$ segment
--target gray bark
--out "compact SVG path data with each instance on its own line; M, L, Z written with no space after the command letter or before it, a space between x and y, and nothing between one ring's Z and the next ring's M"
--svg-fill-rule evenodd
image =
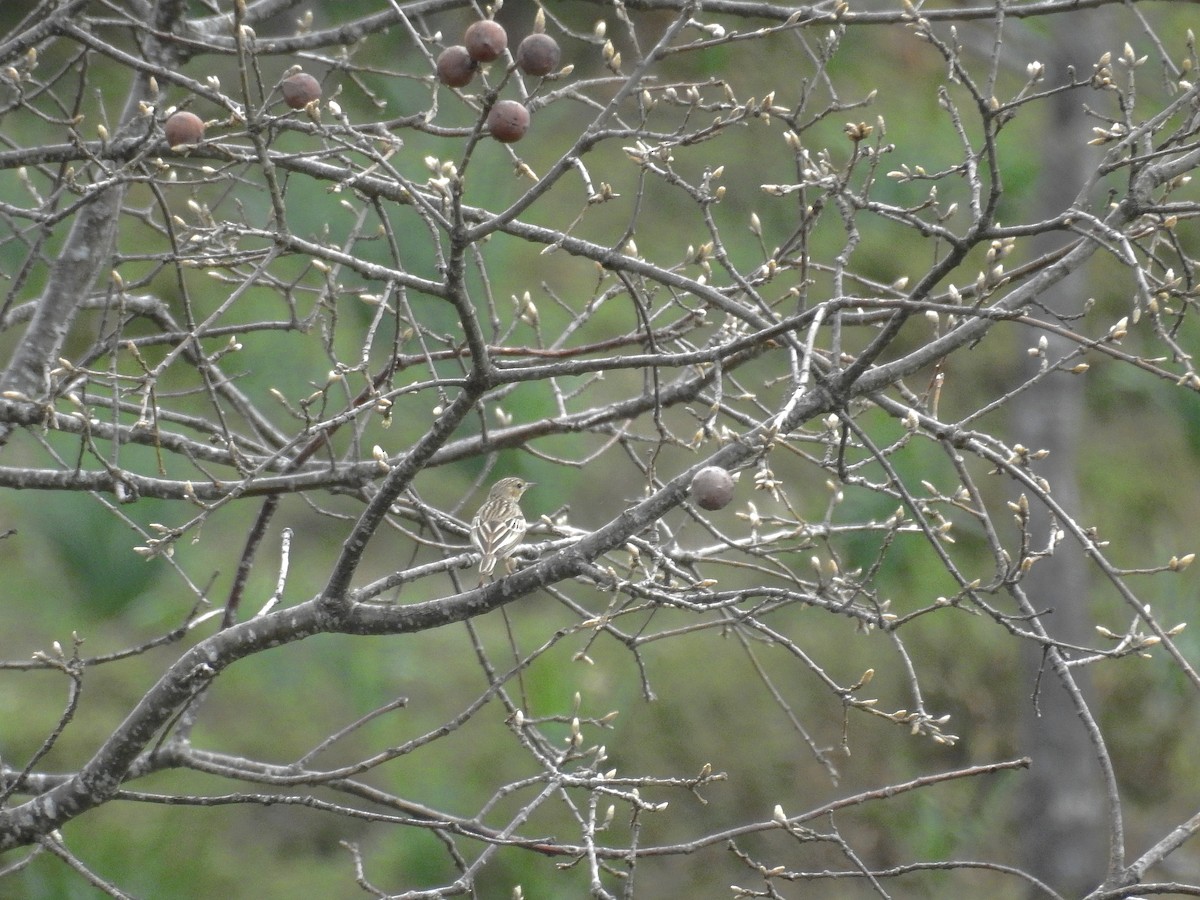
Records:
M1028 777L1023 780L1017 805L1020 866L1068 896L1081 896L1096 886L1097 874L1104 871L1107 829L1103 784L1096 754L1067 691L1055 679L1035 643L1023 644L1024 693L1029 698L1037 685L1037 696L1024 704L1020 732L1021 750L1034 760ZM1058 501L1074 516L1081 510L1076 461L1085 425L1083 379L1057 374L1021 395L1012 408L1015 435L1028 447L1051 451L1037 471L1048 480ZM1093 161L1086 147L1091 124L1085 117L1083 95L1073 92L1058 95L1054 104L1054 121L1045 123L1042 169L1034 200L1043 207L1032 215L1056 215L1071 206ZM1041 620L1053 638L1086 645L1095 634L1089 607L1086 562L1082 555L1061 553L1036 563L1024 580L1024 588L1037 610L1053 610ZM1103 51L1102 14L1097 13L1056 22L1047 69L1050 82L1065 79L1068 64L1083 76ZM1060 282L1041 298L1057 313L1077 312L1087 296L1086 276L1075 273ZM1056 248L1054 235L1036 236L1031 249L1034 256ZM1064 341L1050 336L1046 355L1051 361L1071 348ZM1038 542L1044 541L1051 524L1045 516L1033 521ZM1087 671L1076 671L1076 679L1085 696L1090 695ZM1031 333L1031 345L1042 335Z

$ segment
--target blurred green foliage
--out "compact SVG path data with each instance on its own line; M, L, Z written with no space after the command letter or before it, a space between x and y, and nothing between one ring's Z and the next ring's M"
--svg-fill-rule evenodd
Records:
M586 716L620 711L609 731L588 730L621 771L697 772L707 763L730 777L694 798L671 794L672 813L644 816L641 844L667 843L709 829L768 819L776 803L791 812L944 766L1012 756L1018 670L995 630L966 612L919 621L907 630L907 648L920 662L931 708L954 714L949 727L965 739L952 750L897 738L901 728L844 712L817 679L792 680L797 668L774 647L757 648L713 631L643 647L648 684L659 699L646 701L632 654L604 638L561 642L522 675L526 714L569 716L578 693ZM358 897L344 840L361 845L371 881L389 889L437 884L453 876L433 835L280 806L192 808L114 803L70 823L65 838L101 876L145 897ZM316 638L241 662L216 684L195 734L196 745L288 764L343 725L402 694L408 704L334 746L324 764L342 763L437 728L485 687L463 626L397 638ZM78 631L89 655L111 652L151 639L188 612L166 560L145 561L131 552L136 536L99 497L0 495L0 524L21 534L0 544L10 614L0 632L0 657L18 659ZM1088 517L1128 527L1111 537L1117 559L1160 559L1192 550L1196 481L1156 477L1194 467L1200 442L1198 406L1122 367L1097 364L1088 385L1088 433L1079 463ZM896 146L884 165L950 166L961 154L935 94L944 65L901 28L852 29L829 71L848 101L879 90L873 105L821 122L803 138L812 150L847 157L844 121L886 116L887 140ZM862 818L837 822L874 863L973 855L1003 846L1010 774L872 802ZM1194 779L1197 720L1183 689L1170 690L1170 668L1132 659L1096 677L1108 718L1134 703L1159 726L1137 732L1114 729L1118 769L1146 774L1125 787L1151 828L1180 814L1161 785ZM499 705L493 704L459 732L366 777L421 803L469 815L497 782L536 771L512 750ZM713 210L739 265L762 255L748 220L756 212L767 236L789 233L798 215L797 199L766 197L758 185L792 179L790 153L774 132L748 125L677 153L681 172L725 165L726 200ZM565 255L497 239L490 288L503 329L513 320L510 296L532 293L549 336L569 317L547 295L573 308L598 294L595 273ZM842 684L876 668L872 690L885 710L906 704L904 669L883 635L858 633L849 619L792 608L772 625L816 652ZM74 721L42 767L65 769L85 759L173 658L170 646L118 667L98 667L84 681L89 715ZM495 474L519 472L540 483L524 505L531 518L569 505L575 524L598 526L639 494L640 486L591 469L567 472L515 452L496 464ZM791 104L814 71L793 42L783 40L755 45L753 67L733 46L677 57L660 77L737 77L738 92ZM17 765L34 751L62 708L66 686L52 674L7 675L0 696L0 754ZM286 603L316 592L350 524L288 498L267 543L275 548L283 523L297 532ZM213 604L223 602L255 504L224 508L176 555ZM283 333L260 332L247 339L246 388L274 387L292 401L322 387L329 359L295 359ZM504 849L477 888L480 898L506 898L521 883L529 897L584 896L585 867L564 874L557 860ZM921 540L897 541L880 565L879 590L902 613L953 589ZM678 226L690 201L655 184L633 233L640 253L663 264L676 262L709 235ZM331 68L324 83L353 121L395 113L421 108L427 93L418 82L379 73L356 82ZM665 862L656 881L639 882L637 896L721 897L751 875L730 856ZM860 269L886 283L928 266L933 250L900 227L876 221L863 228ZM945 407L972 409L980 383L1002 375L1017 351L999 335L948 365ZM1013 121L1003 141L1007 201L1016 211L1027 198L1045 146L1035 138L1048 124L1031 116ZM589 212L575 232L593 241L616 242L630 224L629 200L640 191L637 169L605 158L592 177L610 182L622 200ZM466 199L484 208L503 208L526 188L503 147L483 143L472 161ZM539 115L519 156L537 173L545 170L590 117L588 108L560 102ZM300 236L343 235L353 220L323 184L295 181L290 225ZM19 878L21 895L32 900L96 896L45 854ZM527 651L570 620L549 597L509 609L517 645ZM845 733L853 754L831 753L841 778L833 784L798 733L778 729L779 711L757 682L767 675L818 748L838 748ZM480 461L422 472L415 487L440 504L468 495ZM403 448L434 414L423 396L400 401L392 430L369 428L363 439ZM88 114L120 109L129 74L98 57L89 73ZM459 144L406 130L396 169L422 179L427 155L455 161ZM954 484L941 453L917 441L893 459L906 479ZM354 51L357 64L424 74L422 59L395 60L396 34L371 37ZM528 213L528 221L567 222L584 206L583 192L565 181ZM1187 618L1192 592L1161 576L1144 587L1168 624ZM990 875L959 872L937 881L937 896L1007 896ZM380 536L362 578L377 577L420 555L415 547ZM535 421L555 411L549 392L530 384L503 402L518 421ZM339 358L352 357L354 336L370 321L372 309L349 296L340 303ZM171 773L129 786L137 791L210 793L213 781L197 774ZM886 518L896 506L875 493L847 490L839 516ZM842 566L858 568L875 562L876 544L862 534L836 544ZM197 311L216 309L226 288L195 271L186 284ZM580 336L594 341L636 328L634 311L613 302L596 321L607 333ZM735 506L715 518L735 533L747 499L769 514L773 501L753 492L746 472ZM502 619L472 623L496 661L511 659ZM147 499L118 511L142 524L177 520L179 513ZM866 897L860 885L835 882L797 887L797 897ZM826 221L811 238L816 257L836 254L847 237ZM1120 631L1127 613L1097 584L1097 618ZM199 79L213 71L232 84L232 61L205 56L185 69ZM757 837L738 846L765 861L785 852L777 838ZM888 183L877 188L882 199L917 203L926 188ZM451 309L417 297L434 329L456 329ZM264 564L251 579L250 603L266 600L276 577ZM807 512L816 520L831 500L827 486L814 479ZM256 320L277 295L251 291L239 301ZM443 96L439 124L470 125L461 107ZM359 13L326 3L314 9L318 26ZM147 289L178 300L174 274L156 273ZM580 2L560 11L582 29L599 9ZM405 266L432 277L433 261L402 245ZM388 210L398 235L422 225L403 207ZM759 387L776 375L765 362L747 367L746 381ZM552 833L562 813L556 808L525 831ZM819 546L796 549L797 569L830 552ZM1099 302L1121 303L1120 285L1095 285ZM965 559L973 550L972 522L957 522ZM265 195L248 196L248 215L266 220ZM602 609L606 599L576 585L574 599ZM695 457L670 449L659 464L685 466ZM569 457L582 445L566 436L548 444ZM266 58L261 63L273 78L294 60ZM450 35L468 19L448 14L437 23ZM347 500L320 503L348 517L359 507ZM21 195L12 180L0 179L0 201ZM121 237L128 253L145 238L133 227ZM499 803L493 825L529 797ZM604 72L594 60L577 59L578 75ZM46 272L33 271L25 294L34 298ZM304 137L295 134L278 146L304 152ZM171 204L185 202L188 188L166 190ZM416 588L399 592L400 603L425 599ZM595 51L568 41L564 58ZM803 483L810 468L776 473ZM892 896L918 896L900 879ZM915 320L907 341L926 340ZM689 540L681 516L669 524ZM814 296L829 283L817 273ZM504 9L516 22L528 11Z

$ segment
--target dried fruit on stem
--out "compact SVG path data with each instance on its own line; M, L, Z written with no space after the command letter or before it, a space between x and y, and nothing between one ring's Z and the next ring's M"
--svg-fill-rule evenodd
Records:
M446 48L438 57L436 63L437 76L441 83L450 87L463 87L470 83L477 69L477 64L468 52L467 48L461 45L455 45Z
M707 466L694 475L690 488L690 492L694 501L705 510L718 510L728 505L733 498L734 484L732 476L725 469L714 466Z
M464 44L472 59L480 63L493 61L501 55L507 46L507 35L505 29L498 23L492 20L482 20L472 24L464 34Z
M204 122L196 114L186 111L181 111L173 114L166 120L164 127L165 134L168 145L173 148L178 146L199 143L203 138L205 130Z
M298 72L284 79L281 84L281 90L285 103L293 109L302 109L312 102L319 100L322 95L322 87L315 77L304 72Z
M500 100L493 106L487 117L487 124L493 138L504 143L510 143L520 140L527 131L530 121L530 115L528 111L521 103L511 100Z
M518 47L516 58L517 65L525 73L532 76L544 76L556 70L561 59L561 51L555 39L543 33L534 33L525 37Z

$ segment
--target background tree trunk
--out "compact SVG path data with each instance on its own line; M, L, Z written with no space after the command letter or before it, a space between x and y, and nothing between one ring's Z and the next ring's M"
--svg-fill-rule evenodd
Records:
M1084 894L1096 886L1096 874L1104 870L1106 824L1102 783L1096 756L1070 698L1061 683L1042 672L1044 657L1032 641L1023 646L1028 698L1037 685L1037 696L1024 704L1021 722L1021 749L1034 760L1029 777L1022 780L1018 805L1021 866L1068 896ZM1021 394L1012 408L1016 434L1027 447L1051 451L1039 465L1039 473L1053 485L1056 499L1073 515L1081 514L1077 464L1081 440L1085 432L1084 379L1057 374ZM1043 164L1033 200L1043 218L1051 218L1071 206L1095 160L1086 148L1090 126L1079 92L1060 93L1047 111L1054 116L1044 130ZM1025 589L1038 611L1052 610L1042 621L1053 638L1078 645L1088 643L1095 634L1089 605L1087 568L1081 555L1058 553L1035 564L1024 580ZM1048 78L1065 78L1068 65L1082 78L1103 51L1105 14L1052 23L1047 64ZM1049 309L1061 314L1078 312L1089 295L1087 272L1070 275L1044 296ZM1062 245L1062 237L1043 233L1033 240L1032 252L1037 256ZM1050 335L1045 357L1053 360L1071 348L1067 341ZM1051 521L1044 515L1035 520L1038 540L1044 540ZM1090 678L1085 670L1075 673L1080 688L1090 697ZM1022 381L1034 374L1041 358L1022 357L1030 361L1021 375ZM1029 333L1032 346L1045 332Z

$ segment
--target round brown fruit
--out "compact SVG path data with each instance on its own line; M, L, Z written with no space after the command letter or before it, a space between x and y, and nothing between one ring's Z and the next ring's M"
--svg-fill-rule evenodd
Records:
M503 143L510 143L520 140L527 131L530 121L530 115L528 111L521 103L511 100L500 100L493 106L488 115L487 122L491 134L494 139Z
M204 136L205 126L203 121L196 114L186 111L181 111L173 114L167 119L164 126L165 135L169 146L173 148L178 146L199 143Z
M516 57L517 64L524 73L533 76L544 76L556 70L561 58L561 53L557 40L543 33L534 33L525 37L518 46Z
M322 95L322 88L317 79L311 75L303 72L299 72L284 79L281 84L281 90L285 103L293 109L302 109L312 102L320 99Z
M507 35L503 26L493 20L483 20L473 23L466 31L464 37L464 44L472 59L479 63L489 62L498 58L507 46Z
M440 82L447 86L454 87L465 87L473 78L478 64L472 59L465 46L455 45L445 48L438 57L436 63L437 76Z
M692 497L698 505L707 510L718 510L728 505L733 497L734 481L725 469L714 466L707 466L695 474L691 483L690 490Z

